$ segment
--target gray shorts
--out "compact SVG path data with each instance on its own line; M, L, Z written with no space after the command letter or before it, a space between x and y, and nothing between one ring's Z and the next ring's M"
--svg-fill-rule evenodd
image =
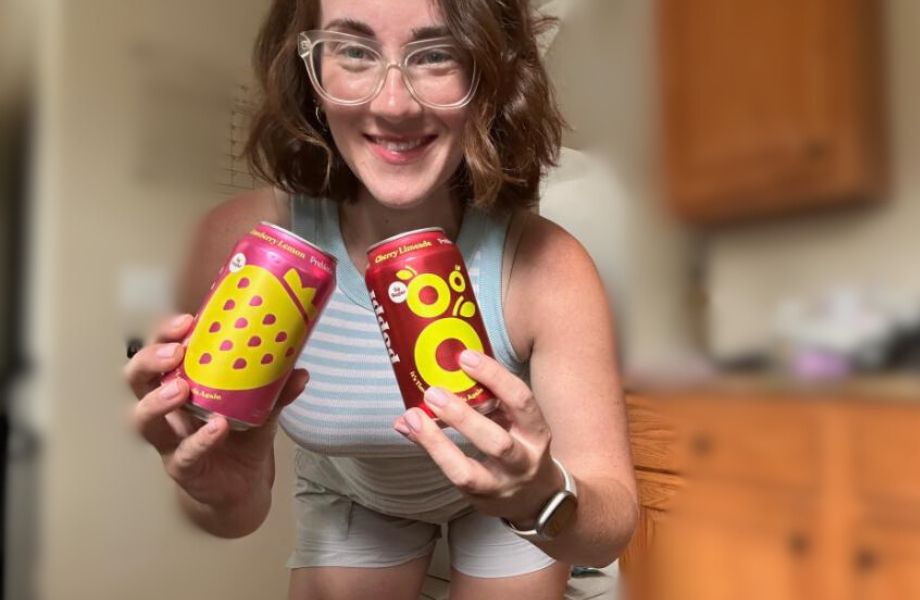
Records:
M325 566L364 567L385 567L399 565L433 552L436 543L442 534L442 525L382 514L363 506L344 496L301 477L297 482L295 498L295 513L297 520L296 546L287 564L288 568ZM507 577L538 571L556 563L554 559L529 542L518 537L506 528L498 518L471 511L455 518L445 524L451 566L466 575L487 578Z

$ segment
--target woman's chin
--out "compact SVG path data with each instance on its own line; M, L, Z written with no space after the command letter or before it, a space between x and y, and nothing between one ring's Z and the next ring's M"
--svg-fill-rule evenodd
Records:
M377 203L389 209L396 210L410 210L418 208L424 205L431 196L431 192L426 190L394 189L368 189L369 193Z

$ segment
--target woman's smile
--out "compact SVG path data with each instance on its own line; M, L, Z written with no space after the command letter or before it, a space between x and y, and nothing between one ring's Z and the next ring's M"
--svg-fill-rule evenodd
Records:
M419 160L425 156L438 136L434 134L424 135L377 135L365 134L363 138L367 140L372 153L383 161L392 165L401 165L411 163Z

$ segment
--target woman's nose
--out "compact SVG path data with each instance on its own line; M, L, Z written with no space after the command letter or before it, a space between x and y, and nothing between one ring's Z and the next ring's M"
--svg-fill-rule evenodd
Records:
M383 117L398 118L417 115L422 112L422 107L412 95L407 86L402 73L398 68L391 67L387 70L383 87L380 92L372 101L370 107L371 111Z

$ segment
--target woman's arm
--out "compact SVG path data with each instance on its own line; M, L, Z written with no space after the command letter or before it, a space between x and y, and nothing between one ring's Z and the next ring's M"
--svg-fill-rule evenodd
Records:
M508 287L505 314L513 345L524 355L529 355L532 392L551 431L550 453L566 466L576 481L579 503L575 520L555 540L534 542L548 554L569 563L591 566L606 566L622 553L631 537L638 518L637 494L629 445L625 407L618 374L614 329L603 287L592 260L580 243L560 227L541 217L530 217L522 235ZM515 523L524 528L533 523Z
M421 409L413 407L393 422L395 429L425 449L449 479L481 513L508 519L519 527L529 528L546 502L563 487L563 478L552 457L561 461L575 477L580 502L573 522L552 541L535 542L548 554L566 563L607 566L622 552L634 530L638 513L623 404L618 382L612 325L600 283L589 256L569 234L546 220L534 217L526 228L512 272L504 313L513 342L522 358L530 357L531 387L494 359L468 350L459 355L463 371L495 393L502 408L485 417L457 396L435 386L426 390L425 401L440 420L459 431L483 453L482 459L466 456Z
M259 222L268 221L286 227L290 227L290 215L285 195L276 193L270 188L263 188L238 195L214 207L199 222L188 253L179 287L177 301L181 310L194 314L203 300L215 275L237 241ZM276 427L273 418L262 431L251 431L244 434L230 434L235 437L225 447L239 447L240 455L249 459L248 471L254 476L248 482L249 492L225 504L209 504L197 500L181 485L177 486L177 497L183 513L198 527L216 536L231 538L244 536L256 530L266 518L271 506L271 491L275 477L274 454L271 441Z

